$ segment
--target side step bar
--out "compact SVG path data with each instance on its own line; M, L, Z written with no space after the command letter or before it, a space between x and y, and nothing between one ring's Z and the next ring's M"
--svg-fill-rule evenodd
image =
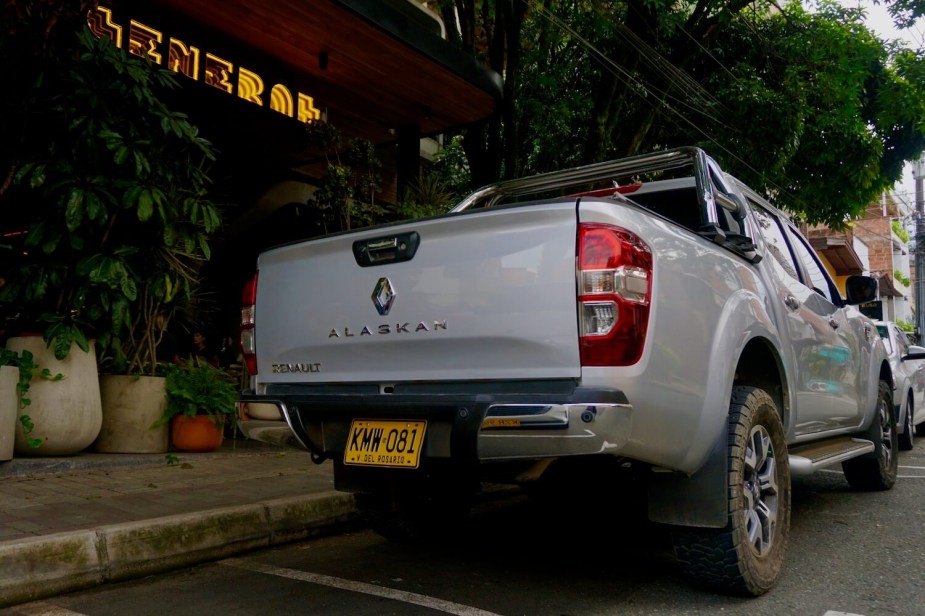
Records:
M792 476L800 476L809 475L822 468L875 451L874 443L868 440L849 437L839 437L833 439L800 445L790 448L789 455L790 472Z

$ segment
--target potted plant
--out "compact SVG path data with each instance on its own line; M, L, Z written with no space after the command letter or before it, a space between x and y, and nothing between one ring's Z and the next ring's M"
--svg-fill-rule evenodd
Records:
M226 418L234 417L238 393L236 381L228 373L205 362L190 360L182 365L168 367L166 379L166 410L155 425L165 425L170 422L171 441L176 449L184 451L209 451L217 448L223 443L223 429Z
M42 441L31 436L33 426L31 417L24 413L20 414L31 401L26 397L34 371L38 366L34 363L32 354L28 351L21 353L5 348L0 348L0 461L12 460L14 449L14 444L17 433L21 433L29 446L39 447Z
M14 447L14 436L16 432L16 423L20 405L18 387L20 376L15 362L19 355L14 352L0 349L0 461L12 460Z
M12 459L14 449L33 450L41 447L48 437L34 434L35 423L25 409L32 403L29 393L33 378L37 377L48 382L61 381L64 377L62 373L53 374L49 368L42 368L35 362L33 354L28 349L18 350L0 347L0 461ZM64 429L79 430L80 426L69 425Z
M178 86L173 73L117 48L107 39L96 39L84 25L85 13L61 4L45 25L29 22L43 15L29 12L23 27L0 43L16 61L3 64L8 82L21 85L22 101L0 119L0 142L14 146L0 151L0 204L6 213L1 225L18 233L25 242L2 267L7 284L0 289L0 312L15 312L14 326L21 330L41 331L45 342L58 361L72 354L90 356L100 372L132 377L123 383L140 383L157 374L156 347L163 330L157 319L188 298L197 283L199 264L210 257L209 240L222 224L218 209L207 197L209 182L204 166L215 158L211 147L183 115L166 107L161 93ZM82 384L96 400L97 433L109 436L108 418L119 418L125 413L101 409L117 396L124 400L158 399L149 395L103 395L97 375L60 369L67 387ZM72 393L63 391L55 407L71 415L84 405ZM37 42L26 37L51 30L57 33ZM76 452L93 442L96 434L72 449ZM130 423L148 430L150 418Z

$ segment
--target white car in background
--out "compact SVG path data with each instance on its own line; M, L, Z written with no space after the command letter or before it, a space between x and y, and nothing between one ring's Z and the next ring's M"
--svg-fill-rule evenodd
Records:
M893 398L897 415L897 424L900 428L899 445L902 450L912 450L916 431L919 436L925 436L925 347L912 345L906 334L893 321L877 321L876 326L886 348L894 379L894 394Z

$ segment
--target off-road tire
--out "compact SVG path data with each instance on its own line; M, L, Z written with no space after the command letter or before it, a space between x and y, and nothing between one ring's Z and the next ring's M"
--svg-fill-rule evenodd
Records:
M672 533L676 556L684 572L696 581L724 593L757 597L771 589L780 575L789 535L791 504L790 470L784 431L777 406L772 398L763 390L751 387L737 386L732 391L727 434L727 526L721 529L678 529Z
M895 483L898 471L898 440L895 416L890 386L884 381L880 381L874 419L868 429L862 436L875 444L875 452L843 462L842 466L845 477L851 487L858 490L871 491L879 491L891 489Z
M912 395L911 392L907 398L906 410L904 418L904 429L903 433L898 435L898 440L899 450L908 451L914 449L915 429L913 419L914 408Z

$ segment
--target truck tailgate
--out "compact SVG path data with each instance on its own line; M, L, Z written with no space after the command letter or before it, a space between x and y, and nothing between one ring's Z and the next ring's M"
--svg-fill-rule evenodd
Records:
M260 257L255 326L259 383L301 383L443 381L453 380L567 378L579 376L575 259L576 214L573 202L487 210L354 232L286 246L266 252ZM354 254L354 243L406 236L412 232L420 238L417 250L411 260L360 266Z

